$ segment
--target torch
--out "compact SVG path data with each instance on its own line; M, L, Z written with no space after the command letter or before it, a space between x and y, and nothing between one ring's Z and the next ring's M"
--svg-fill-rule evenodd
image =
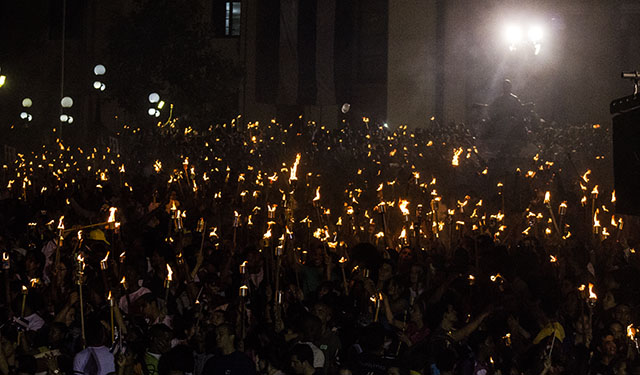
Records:
M246 334L246 325L245 321L246 309L246 300L245 300L248 295L248 291L249 289L247 285L242 285L239 289L239 295L241 299L241 339L243 342Z
M165 293L165 302L167 306L168 304L168 299L170 287L171 281L172 283L172 278L173 272L169 264L166 265L167 271L167 275L164 283Z
M26 306L26 301L28 293L28 289L26 285L22 285L22 300L20 317L24 319L24 315ZM22 331L19 331L18 333L17 342L19 346L21 342Z
M558 214L559 212L560 218L560 224L559 224L561 231L561 237L565 238L564 237L564 218L566 214L567 208L566 200L560 204Z
M58 232L58 243L57 243L55 259L54 269L57 273L57 269L60 262L60 250L63 245L64 225L64 215L59 218L58 228L57 226Z
M589 283L588 288L588 295L587 299L589 310L589 324L590 328L592 326L593 310L596 304L597 300L597 296L593 291L593 287L595 286L591 283Z
M233 226L233 241L232 241L234 250L234 252L236 247L237 229L239 225L239 215L237 211L234 211Z
M84 270L85 266L83 254L79 253L77 257L77 283L79 290L80 315L81 319L81 332L83 344L83 347L86 347L85 327L84 318L83 290L83 286Z
M344 257L341 257L338 262L340 266L343 282L344 289L345 291L345 295L348 296L349 294L349 288L346 276L345 268L345 264L348 260Z
M546 191L544 199L544 203L546 206L550 214L552 221L552 223L557 233L562 237L562 232L561 234L560 230L556 221L555 215L551 206L550 199L550 191Z
M10 256L8 252L3 252L2 255L2 268L4 272L5 290L6 299L7 305L11 305L11 298L9 277L10 261Z
M201 242L199 250L199 254L202 254L204 245L205 237L205 231L206 225L205 221L203 217L201 217L198 222L197 224L196 231L197 232L201 233Z
M629 324L627 327L627 335L630 340L635 344L636 351L640 354L640 349L637 337L636 338L637 330L633 325L634 324Z
M107 276L106 272L108 268L108 260L110 253L108 250L105 256L100 262L100 266L102 278L105 289L105 291L109 289Z
M596 209L595 207L599 192L598 189L598 185L595 185L590 195L591 197L591 218L594 218L594 222L592 223L594 226L594 233L595 231L595 219Z

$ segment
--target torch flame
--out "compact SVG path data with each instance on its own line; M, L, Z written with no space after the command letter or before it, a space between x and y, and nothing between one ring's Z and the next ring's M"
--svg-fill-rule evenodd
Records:
M544 204L549 204L550 202L550 191L546 191L544 198Z
M272 237L272 235L271 228L269 228L265 234L263 236L264 239L267 239Z
M589 175L591 174L591 170L587 170L583 176L582 177L583 181L586 183L590 182L589 181Z
M125 285L126 285L126 276L123 276L120 282L120 284Z
M110 289L107 297L107 300L110 300L108 301L112 300L112 293Z
M320 199L320 186L318 186L316 190L316 194L314 198L313 197L313 202L319 201Z
M172 278L173 272L170 266L169 265L168 263L166 266L168 274L167 273L167 277L166 280L168 281L172 281Z
M409 215L409 210L407 207L409 203L409 201L407 200L401 200L399 204L399 207L403 215L405 216Z
M34 278L30 279L30 284L32 288L35 288L40 282L41 281L37 278Z
M298 180L296 175L297 173L297 168L299 164L301 156L300 152L296 155L296 159L291 169L290 176L290 181Z
M550 256L550 262L553 263L557 262L557 258L555 256L551 255Z
M454 149L454 152L451 164L455 167L459 166L459 157L464 150L461 146L460 148L456 149Z
M597 198L597 197L599 193L598 189L598 185L595 185L591 193L592 197Z
M397 238L401 239L405 239L406 237L406 228L403 228L399 237Z
M588 287L589 295L589 299L597 300L597 295L593 292L593 288L595 286L591 283L590 282Z
M110 254L110 250L109 252L108 250L105 256L101 261L102 264L102 262L106 263L108 260Z
M594 213L593 222L593 227L596 228L601 226L600 223L599 218L598 220L599 209L596 209Z
M348 260L344 257L341 257L338 262L342 264L343 264Z
M61 216L59 219L59 221L57 229L62 230L64 230L64 224L63 219L64 221L64 216Z
M615 203L616 201L616 193L614 189L612 192L611 199L611 203Z
M635 336L637 333L637 329L633 327L633 324L629 324L627 327L627 335L631 340L635 340Z
M108 218L108 222L110 223L115 222L115 214L117 210L117 208L115 207L110 207L109 210L110 213Z

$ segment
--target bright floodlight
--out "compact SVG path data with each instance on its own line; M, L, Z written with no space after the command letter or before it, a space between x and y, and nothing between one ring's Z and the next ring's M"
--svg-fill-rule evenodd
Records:
M100 88L102 84L100 81L94 81L93 85L94 89L100 89Z
M514 45L520 43L522 40L523 35L522 34L522 30L519 26L511 24L506 26L504 31L506 40L509 44Z
M541 26L537 25L530 27L528 33L529 40L534 43L541 41L543 37L543 30Z
M150 103L157 103L160 99L160 95L154 92L149 95L148 99Z
M160 116L161 113L159 112L161 111L155 110L155 116L156 118Z
M345 114L349 112L350 108L350 104L349 103L345 103L342 105L341 112Z
M28 113L27 112L24 112L20 113L20 118L23 119L27 119L28 115Z
M32 100L29 98L24 98L22 102L22 106L25 108L30 108L32 105Z
M72 124L74 120L72 116L68 116L67 123L71 124L71 122Z
M164 101L160 101L157 106L158 109L162 109L164 107L165 103Z
M60 115L60 121L63 122L67 122L69 118L69 116L65 114L61 114L63 115Z
M150 108L148 109L148 113L150 116L154 116L156 112L156 109L154 108Z
M106 71L106 69L103 65L99 64L94 67L94 74L97 75L104 75Z
M103 82L100 87L100 91L104 91L106 88L106 86Z
M63 97L61 101L61 106L64 108L69 108L73 106L73 99L70 97Z
M0 75L0 87L1 87L5 84L6 80L6 76L2 75Z
M31 114L28 114L27 121L30 122L31 122L33 118Z

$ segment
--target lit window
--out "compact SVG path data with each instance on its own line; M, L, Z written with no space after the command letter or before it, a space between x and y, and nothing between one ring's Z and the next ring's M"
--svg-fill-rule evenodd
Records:
M241 2L226 2L225 7L225 36L240 36L240 22L241 6Z

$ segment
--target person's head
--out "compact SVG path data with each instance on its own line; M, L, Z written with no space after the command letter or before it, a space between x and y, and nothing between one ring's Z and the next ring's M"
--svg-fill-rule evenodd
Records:
M315 316L319 319L323 326L325 325L331 320L332 316L332 309L330 306L326 304L321 302L317 302L313 307L312 313Z
M167 352L171 349L172 332L170 328L163 324L154 324L149 330L148 337L149 335L149 343L148 352L156 354L163 354Z
M598 345L598 349L603 357L607 358L611 358L615 356L617 351L617 346L615 342L614 335L608 331L601 335L600 341Z
M624 326L626 326L632 322L630 322L631 318L631 311L630 307L626 304L622 303L617 304L614 309L612 315L614 319L621 323Z
M322 321L316 316L312 314L306 314L302 317L300 329L301 338L306 341L315 341L321 333L322 329Z
M149 318L151 319L155 318L159 311L157 304L157 301L153 293L146 293L138 298L135 303L137 307L137 311L139 311L145 318Z
M25 266L28 276L37 276L41 274L45 261L44 255L41 251L37 250L33 250L28 252L25 260Z
M446 331L451 330L455 324L458 320L456 311L452 303L446 301L442 301L438 303L429 306L427 310L427 319L429 327L433 328L438 327L442 328Z
M410 269L409 277L412 284L418 283L421 281L423 273L423 268L421 265L417 264L413 264Z
M378 270L378 280L384 282L388 281L389 280L393 277L393 266L391 262L391 261L386 260L381 264Z
M376 323L372 323L364 328L361 335L359 339L360 344L364 352L377 354L382 353L384 349L385 339L385 330L380 324Z
M625 338L626 334L626 333L625 329L620 322L614 321L610 323L608 327L609 331L613 334L614 338L619 342Z
M309 345L305 344L296 344L293 348L291 354L290 359L290 364L292 369L295 374L303 374L314 371L313 363L314 359L313 351Z
M235 342L235 330L229 323L224 323L216 327L215 331L216 343L216 347L220 350L224 352L232 352L234 348Z
M96 347L105 345L105 341L106 337L105 329L101 321L96 317L92 317L86 320L85 329L85 334L86 342L87 346Z
M54 322L49 326L48 337L48 341L50 345L54 346L63 341L66 337L68 331L68 327L64 323L60 322Z
M273 347L267 347L269 348L264 348L259 352L258 357L259 358L258 365L261 374L269 374L276 371L280 371L285 369L286 365L281 357L278 352L278 349Z
M226 321L225 312L223 309L219 308L220 309L215 309L211 314L211 316L210 323L215 326L218 326L222 324Z

